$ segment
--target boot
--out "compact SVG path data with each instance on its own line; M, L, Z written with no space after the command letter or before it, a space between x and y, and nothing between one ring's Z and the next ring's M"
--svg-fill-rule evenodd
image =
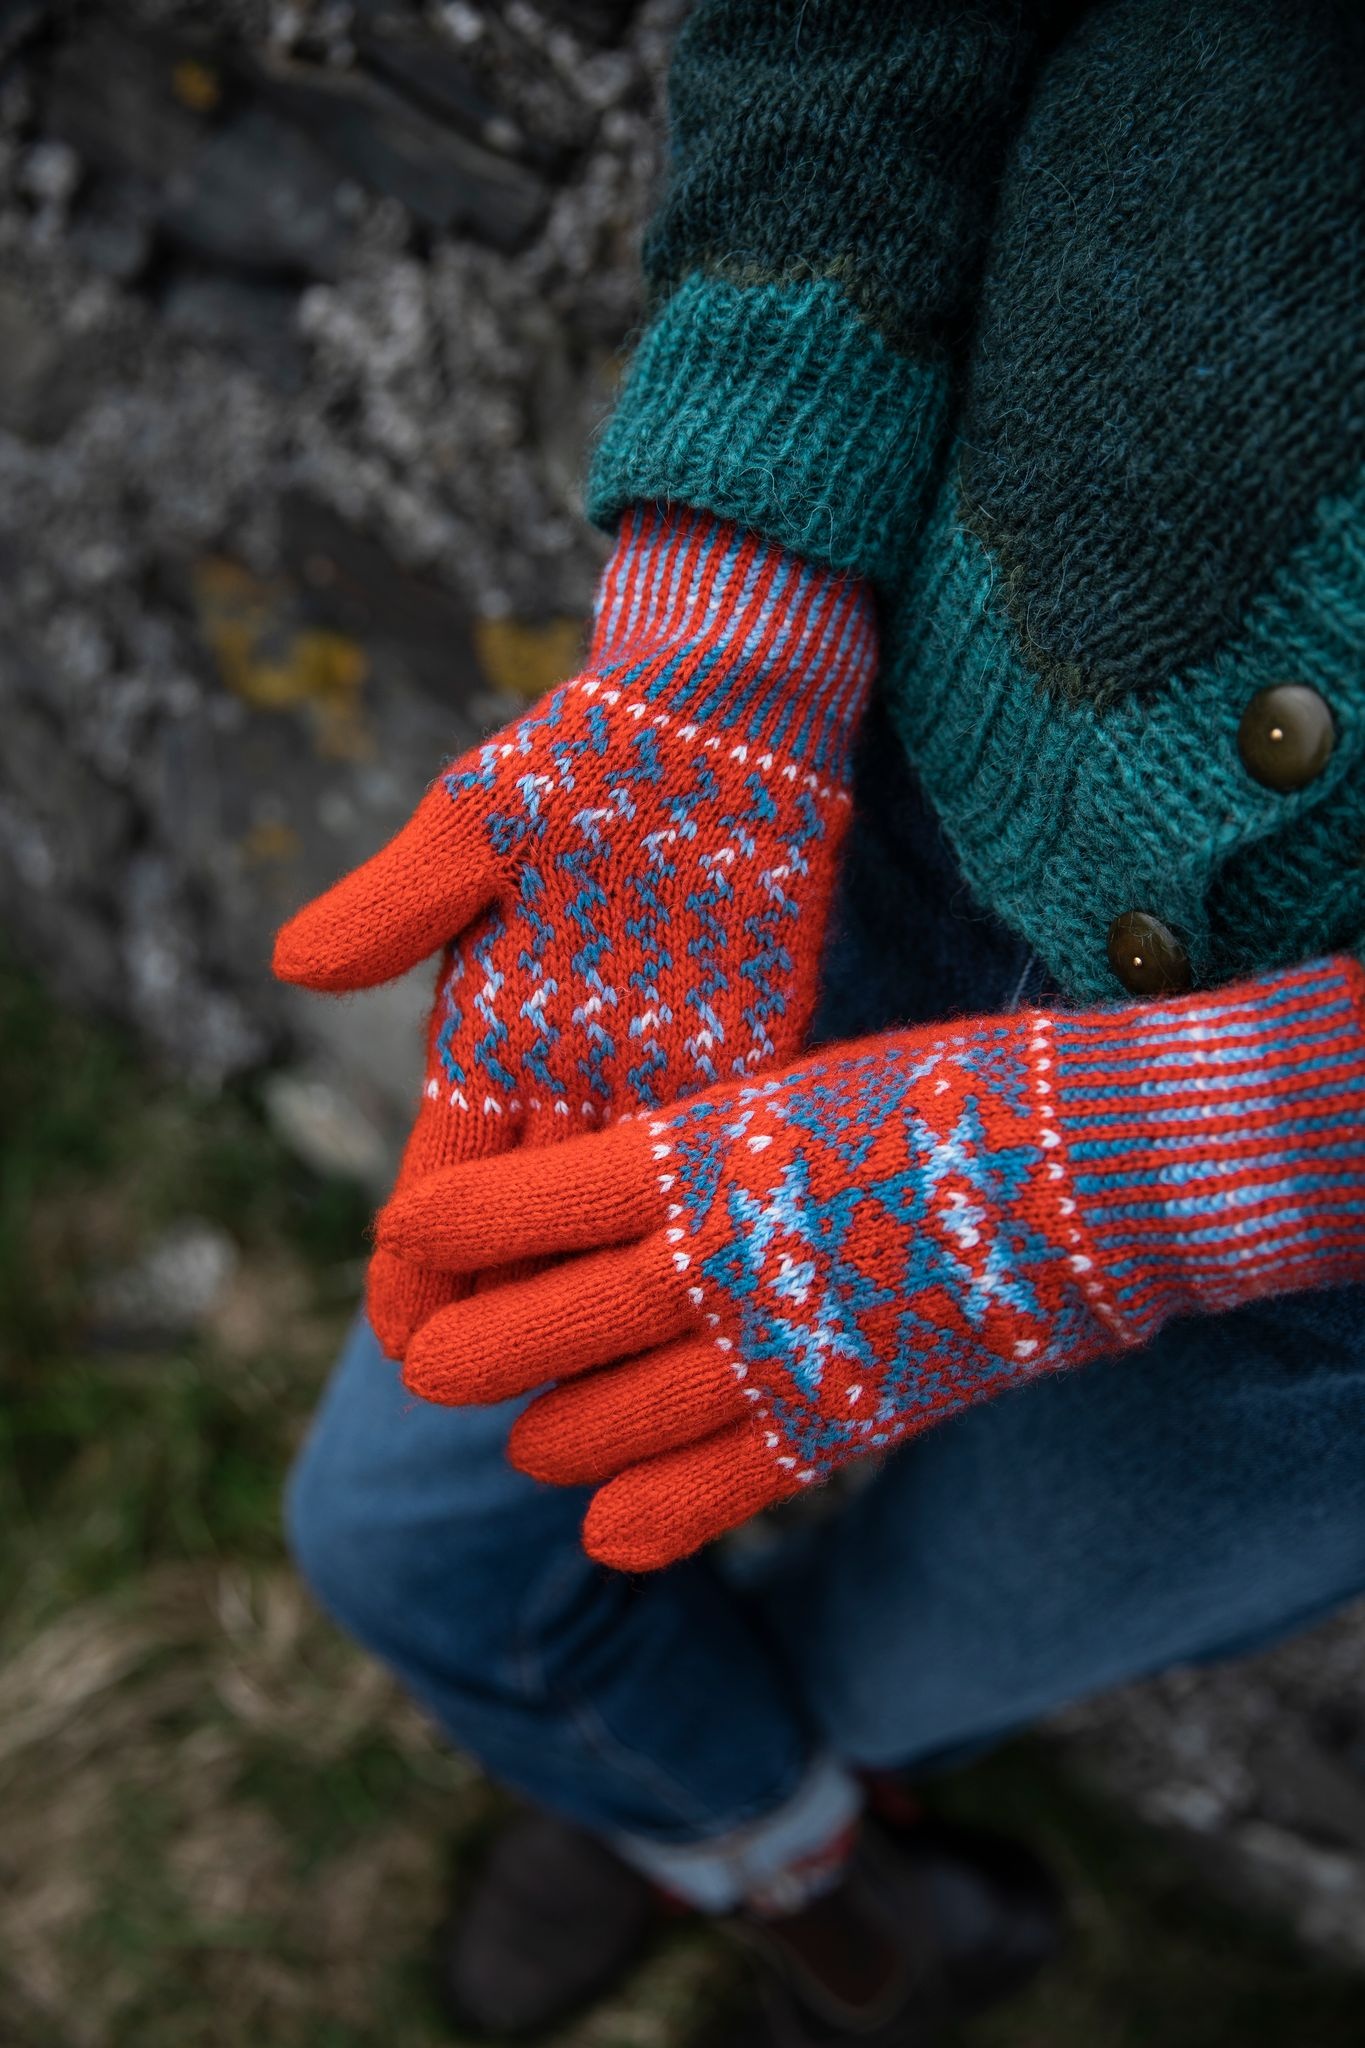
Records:
M906 1817L901 1825L865 1821L847 1872L835 1889L793 1915L763 1921L741 1913L728 1923L754 1955L761 2005L734 2022L734 2048L922 2048L946 2028L1002 2000L1028 1982L1058 1950L1062 1918L1058 1889L1042 1864L1021 1845L934 1819ZM446 2005L459 2028L494 2040L548 2031L616 1986L654 1934L678 1914L651 1885L594 1838L550 1816L533 1814L515 1821L497 1842L470 1900L443 1942L441 1965Z
M900 1832L865 1821L845 1875L833 1890L792 1915L764 1920L738 1915L736 1929L757 1955L762 2019L734 2037L754 2048L925 2048L948 2030L1018 1991L1050 1961L1061 1945L1062 1909L1058 1889L1046 1869L1027 1849L991 1836L928 1818Z
M654 1930L669 1916L662 1898L650 1884L593 1837L547 1814L531 1813L514 1820L497 1841L470 1898L443 1939L440 1961L441 1987L449 2015L463 2032L498 2040L538 2033L562 2022L606 1993L624 1976Z

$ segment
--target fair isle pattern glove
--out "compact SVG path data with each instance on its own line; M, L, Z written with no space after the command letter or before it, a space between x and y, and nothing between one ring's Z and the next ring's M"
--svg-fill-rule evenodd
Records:
M876 664L876 635L870 590L704 514L646 507L629 516L602 578L588 668L523 718L446 770L389 846L292 919L278 937L274 968L283 979L321 990L354 990L393 978L447 944L431 1021L424 1099L399 1172L400 1189L447 1165L523 1146L542 1146L628 1110L661 1107L717 1082L790 1061L802 1047L816 996L819 960L850 803L850 756ZM400 1358L413 1328L462 1288L380 1250L370 1266L369 1312L383 1349Z
M1019 1014L868 1040L810 1057L780 1076L725 1084L663 1115L633 1118L544 1159L527 1154L447 1172L412 1186L380 1216L381 1242L459 1272L533 1255L580 1255L436 1314L409 1346L406 1384L439 1402L489 1402L558 1380L517 1421L512 1460L544 1481L598 1484L584 1537L592 1556L625 1570L660 1567L855 1457L875 1453L1030 1378L1143 1344L1172 1315L1223 1310L1261 1295L1365 1278L1365 971L1336 958L1210 994L1117 1011Z

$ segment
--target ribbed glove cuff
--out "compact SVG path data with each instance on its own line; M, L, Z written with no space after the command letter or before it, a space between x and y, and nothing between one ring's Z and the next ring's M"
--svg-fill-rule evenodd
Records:
M1124 1011L1035 1018L1034 1061L1040 1088L1054 1107L1068 1202L1093 1267L1086 1277L1094 1305L1128 1343L1140 1342L1171 1315L1224 1310L1259 1296L1356 1279L1365 1260L1365 974L1353 960L1337 957L1224 990Z
M671 722L684 721L732 749L770 753L836 781L846 778L850 749L876 672L877 636L870 587L860 579L804 562L778 545L706 514L676 507L637 506L626 517L598 590L590 673Z

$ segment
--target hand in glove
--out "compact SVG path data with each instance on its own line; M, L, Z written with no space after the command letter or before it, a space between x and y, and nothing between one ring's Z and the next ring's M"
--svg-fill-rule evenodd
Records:
M395 977L446 945L431 1021L424 1097L400 1172L400 1191L446 1165L556 1141L628 1110L663 1107L699 1089L791 1060L801 1048L815 1000L819 959L849 805L849 760L875 663L875 628L867 585L827 572L704 514L646 507L628 518L602 580L588 668L527 715L445 771L391 844L287 923L276 943L278 975L318 990L351 991ZM384 1350L401 1357L414 1327L468 1286L380 1249L370 1267L369 1312Z
M548 1155L527 1153L447 1170L409 1187L379 1218L382 1244L455 1273L552 1253L561 1263L437 1313L411 1342L405 1376L411 1389L439 1402L490 1402L558 1380L515 1424L510 1455L534 1477L600 1486L586 1518L585 1545L601 1561L630 1570L664 1565L855 1457L873 1454L1031 1377L1141 1344L1170 1316L1365 1275L1365 974L1355 961L1332 960L1225 990L1116 1012L1014 1014L832 1047L777 1076L725 1084L663 1114L635 1117Z

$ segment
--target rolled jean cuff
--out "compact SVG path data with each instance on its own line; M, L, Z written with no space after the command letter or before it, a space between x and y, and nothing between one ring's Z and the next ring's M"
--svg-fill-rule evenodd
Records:
M742 1827L692 1843L662 1843L634 1835L615 1835L613 1845L622 1858L670 1894L706 1914L729 1912L754 1893L770 1889L784 1871L819 1852L855 1820L864 1802L860 1783L831 1756L814 1760L796 1791L780 1807Z

